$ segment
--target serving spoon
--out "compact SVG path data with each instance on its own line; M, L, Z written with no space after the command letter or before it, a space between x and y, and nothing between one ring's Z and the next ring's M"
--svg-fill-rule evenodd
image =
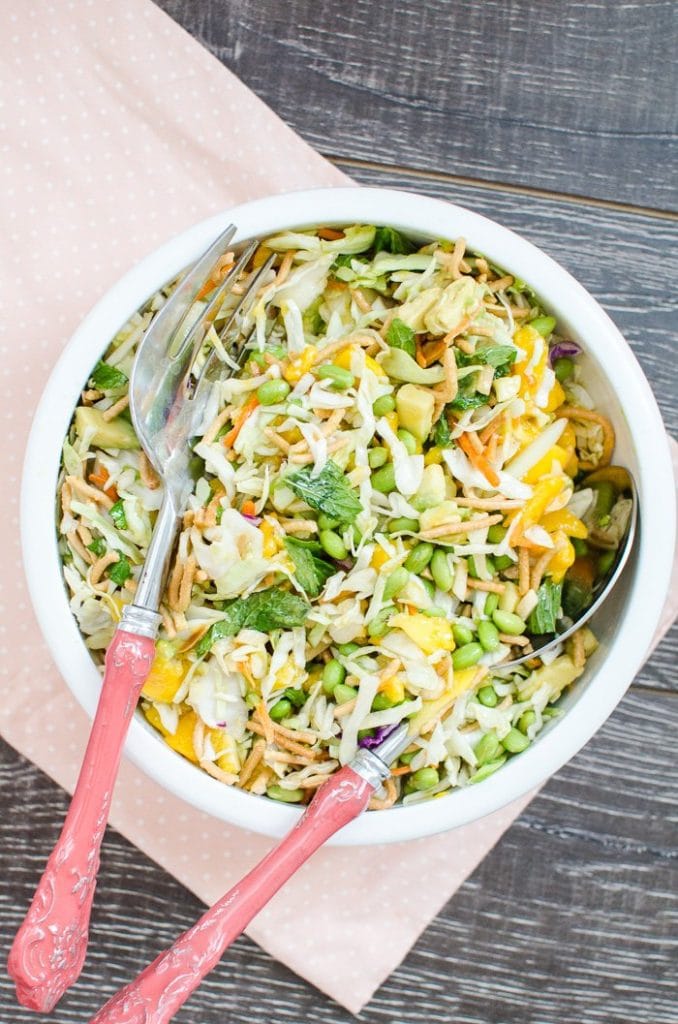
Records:
M627 469L628 482L627 487L631 502L631 508L624 536L617 548L615 557L606 573L595 581L593 592L593 600L573 621L563 616L556 621L556 634L545 634L543 641L539 646L534 646L537 636L533 637L533 647L531 651L507 662L499 663L492 668L498 671L514 668L531 659L539 657L560 645L582 627L600 608L618 581L631 554L638 524L638 496L636 483Z
M141 446L163 483L163 498L132 604L126 605L106 654L104 675L97 710L73 797L62 830L46 866L25 919L14 940L8 960L8 971L14 980L20 1004L48 1013L81 972L87 947L89 922L103 837L124 740L143 685L151 670L160 618L158 610L177 531L193 482L190 444L202 417L214 377L223 375L223 366L215 348L200 368L196 362L205 339L230 291L259 244L252 241L231 265L206 306L195 315L195 303L207 283L213 281L237 229L231 224L187 273L152 322L140 344L132 371L129 393L131 415ZM241 331L238 319L256 295L258 285L272 265L272 257L253 273L220 330L222 345L225 339L236 370L249 340Z
M404 752L413 738L406 723L401 723L370 748L359 748L354 758L320 786L301 818L285 838L165 951L158 956L140 975L112 997L91 1020L90 1024L167 1024L221 958L225 951L280 888L325 841L365 810L373 793L391 774L389 766ZM635 535L638 515L635 484L629 475L632 504L624 538L608 571L596 584L594 600L577 619L533 652L498 668L509 668L546 651L561 643L587 621L601 605L619 578L628 559Z

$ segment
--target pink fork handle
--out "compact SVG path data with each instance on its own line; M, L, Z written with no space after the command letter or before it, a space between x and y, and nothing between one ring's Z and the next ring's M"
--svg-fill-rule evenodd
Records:
M91 1024L163 1024L169 1020L218 962L226 949L243 931L252 919L301 865L332 835L364 810L373 792L373 786L346 765L321 787L297 825L257 866L227 893L132 982L115 995L92 1019Z
M100 849L125 736L142 687L153 661L155 645L151 639L118 629L107 652L103 682L97 710L77 784L61 833L43 874L26 917L15 938L8 960L9 972L15 982L18 1001L31 1009L49 1012L65 991L80 975L87 947L88 927L99 862Z

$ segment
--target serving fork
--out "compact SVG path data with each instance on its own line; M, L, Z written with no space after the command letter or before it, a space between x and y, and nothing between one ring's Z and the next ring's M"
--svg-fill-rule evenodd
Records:
M191 441L199 427L213 382L220 376L237 370L247 349L248 336L241 329L242 319L254 300L260 283L272 264L273 256L252 274L220 330L219 338L231 361L230 367L219 358L216 348L203 361L204 342L226 298L256 250L257 241L246 246L215 289L211 285L237 230L230 224L188 272L152 322L140 344L131 375L129 393L131 417L142 448L163 483L163 498L132 604L126 606L107 651L101 693L76 787L59 837L46 866L25 919L14 940L7 965L21 1004L48 1013L81 972L87 946L88 930L103 837L124 740L142 688L151 670L160 618L158 610L176 537L193 481L191 473ZM204 307L195 303L206 288L215 293Z

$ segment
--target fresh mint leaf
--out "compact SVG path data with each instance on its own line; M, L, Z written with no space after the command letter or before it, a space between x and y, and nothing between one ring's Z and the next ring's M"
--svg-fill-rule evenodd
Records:
M108 570L108 576L117 586L122 586L132 573L130 563L126 556L122 553L118 551L118 561L112 564Z
M120 370L100 360L96 365L90 377L91 384L100 391L110 391L119 390L125 387L128 382L128 377Z
M451 442L451 431L444 411L435 424L433 428L432 436L433 444L438 447L443 448L449 447Z
M416 247L412 242L395 229L391 227L381 226L383 227L377 227L373 244L376 252L385 251L395 254L408 254L414 252Z
M224 608L224 618L213 624L195 648L197 655L202 656L208 652L216 641L225 637L235 636L244 627L267 633L277 629L289 628L304 624L310 607L306 601L294 594L276 586L267 590L254 593L245 598L235 600Z
M285 479L296 495L316 511L323 512L330 518L335 519L342 523L352 523L362 508L359 498L346 479L341 469L333 460L329 458L319 475L313 476L313 467L305 467Z
M527 623L529 632L539 635L555 632L557 619L561 604L562 588L562 583L557 584L547 579L542 583L537 592L538 603L530 615Z
M98 557L100 557L104 555L106 551L106 545L103 537L98 537L93 539L91 543L86 547Z
M127 522L123 502L121 498L110 508L109 513L117 529L123 530L127 530Z
M386 340L391 347L402 349L414 359L416 353L415 336L415 332L407 325L403 321L396 317L389 326L386 336Z
M322 547L317 542L300 540L296 538L285 537L285 545L295 567L295 576L299 584L309 597L316 597L321 591L327 579L335 573L335 568L322 557L324 553Z
M460 391L452 402L448 403L446 409L458 412L476 408L486 404L488 400L487 396L474 392L468 392Z

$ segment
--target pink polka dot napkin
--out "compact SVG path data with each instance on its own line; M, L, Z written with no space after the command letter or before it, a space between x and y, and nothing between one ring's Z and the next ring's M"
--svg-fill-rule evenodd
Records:
M53 666L29 607L20 564L17 506L21 460L33 410L55 359L89 308L130 265L191 223L238 202L290 189L346 183L344 177L307 146L229 72L147 0L118 0L114 5L87 0L36 0L6 9L0 45L2 65L0 116L2 198L0 206L0 366L4 375L1 461L5 566L0 613L4 644L0 665L4 681L0 720L3 736L65 788L73 788L89 725ZM248 933L268 951L355 1013L402 958L422 930L493 845L526 803L527 799L456 833L394 847L321 851L256 919ZM270 848L271 840L236 830L203 815L162 790L126 761L122 766L111 817L115 827L207 903L213 902ZM414 871L423 882L410 897L408 879Z

